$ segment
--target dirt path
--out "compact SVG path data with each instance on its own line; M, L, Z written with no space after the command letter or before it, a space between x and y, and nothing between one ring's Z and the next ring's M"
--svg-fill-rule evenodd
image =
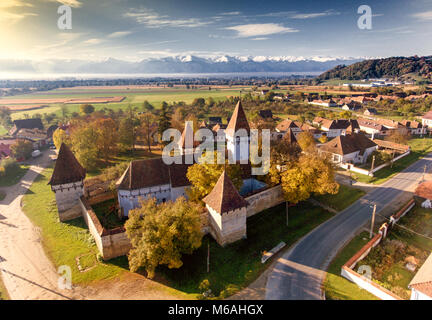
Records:
M40 299L44 300L61 299L177 299L181 296L162 284L149 280L142 276L130 273L126 273L120 278L107 281L102 281L87 287L75 287L71 290L60 290L58 285L59 275L51 262L46 256L41 243L40 233L21 210L21 199L34 180L51 162L49 155L54 153L50 150L44 152L43 156L36 160L18 184L0 190L6 194L6 198L0 202L0 270L4 284L7 289L11 299Z

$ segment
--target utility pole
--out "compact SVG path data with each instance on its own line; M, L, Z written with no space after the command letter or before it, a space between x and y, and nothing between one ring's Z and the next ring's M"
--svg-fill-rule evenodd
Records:
M375 219L376 209L376 204L374 204L372 216L371 225L370 234L370 238L374 237L373 236L373 231Z
M370 169L371 173L372 172L374 168L375 158L375 154L372 159L371 171Z
M289 214L288 201L286 201L286 224L288 228L289 218Z
M394 159L395 151L394 149L392 153L391 168L393 167Z
M208 242L208 247L207 262L207 273L209 273L210 259L210 249L209 240Z
M422 181L426 180L425 179L426 167L428 166L424 165L424 169Z

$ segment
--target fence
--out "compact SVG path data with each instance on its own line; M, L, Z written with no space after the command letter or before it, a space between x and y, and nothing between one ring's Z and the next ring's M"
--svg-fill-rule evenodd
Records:
M410 150L408 150L408 151L396 157L390 162L388 162L376 167L372 170L368 170L357 167L356 168L353 164L347 163L340 163L339 166L347 170L365 175L367 175L373 177L375 172L376 172L390 165L396 161L410 154Z
M395 214L390 217L390 221L385 223L381 226L377 235L376 235L352 257L341 267L341 275L345 278L355 283L362 288L383 300L403 300L403 299L369 279L353 270L357 263L367 256L373 248L379 244L387 236L390 229L407 213L415 206L415 202L413 198L400 210Z

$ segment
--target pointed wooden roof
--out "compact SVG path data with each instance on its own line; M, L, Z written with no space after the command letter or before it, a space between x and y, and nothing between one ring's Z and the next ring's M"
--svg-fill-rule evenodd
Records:
M220 214L238 209L247 206L247 203L244 199L239 193L229 177L228 176L225 171L221 175L210 194L206 196L203 200L210 207Z
M81 165L76 158L70 149L62 142L53 173L50 180L48 184L53 185L57 185L71 183L80 181L84 179L86 175L86 171Z
M250 128L244 111L240 100L239 100L227 127L226 131L229 131L233 133L240 129L245 129L248 133L250 132Z

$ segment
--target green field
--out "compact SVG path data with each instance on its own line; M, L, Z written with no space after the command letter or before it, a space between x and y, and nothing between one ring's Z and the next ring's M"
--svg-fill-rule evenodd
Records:
M44 92L8 97L8 99L28 99L30 105L32 99L77 98L87 98L117 96L124 96L127 98L120 103L115 103L93 104L96 110L106 108L114 110L125 109L130 105L133 107L141 107L142 103L146 100L153 104L156 108L160 107L163 101L170 103L183 101L190 104L196 98L207 98L211 97L216 101L224 99L230 96L238 96L241 88L232 89L228 88L208 90L208 86L206 89L194 89L188 90L183 88L179 89L167 88L154 88L131 93L126 90L104 90L81 89L77 92L71 90L59 89L53 90L48 92ZM30 117L35 114L52 113L60 114L60 104L53 104L46 108L24 111L12 112L12 120L24 118L24 114L28 114ZM70 113L79 112L79 104L66 104L67 108Z
M22 177L26 174L30 166L26 165L21 165L18 169L13 171L9 171L5 176L0 177L0 187L6 187L14 185L20 181Z

